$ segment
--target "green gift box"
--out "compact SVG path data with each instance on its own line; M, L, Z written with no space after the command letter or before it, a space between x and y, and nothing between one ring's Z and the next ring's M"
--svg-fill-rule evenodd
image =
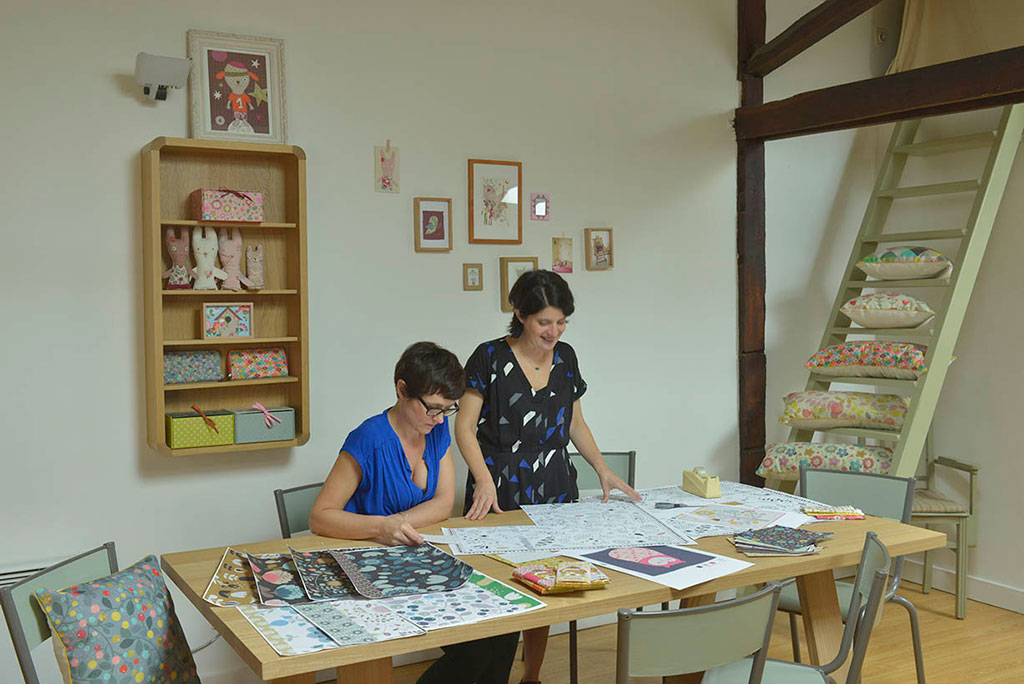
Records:
M204 421L203 417L192 411L166 413L166 437L168 445L173 449L226 445L235 444L235 415L230 411L218 410L220 411L206 411L205 415L213 422L217 429L216 431Z
M295 438L295 412L293 408L280 406L278 407L267 407L266 411L270 418L261 410L256 408L233 410L235 418L234 436L236 444L290 440Z

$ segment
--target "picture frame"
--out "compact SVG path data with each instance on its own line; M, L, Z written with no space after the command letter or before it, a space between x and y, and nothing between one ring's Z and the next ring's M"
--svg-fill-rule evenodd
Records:
M202 339L231 338L249 338L254 337L254 306L252 302L204 302L202 306L201 319Z
M585 228L585 266L587 270L608 270L614 267L613 228Z
M515 310L509 300L509 291L516 281L524 272L539 269L539 257L499 257L500 275L500 303L502 311L507 313Z
M452 199L436 197L413 197L414 227L414 251L419 252L450 252L453 246L452 233Z
M550 196L546 193L531 193L530 198L530 202L531 212L530 216L531 220L541 220L546 221L550 220Z
M522 186L522 162L475 159L468 159L468 214L469 242L481 244L522 244L522 206L519 197Z
M482 263L463 263L463 291L482 291L483 287L482 274Z
M189 85L190 135L195 138L284 144L288 138L285 106L284 50L283 39L249 36L190 29L187 33L187 54L194 62Z
M552 237L552 271L562 274L569 274L573 273L573 238L569 237Z

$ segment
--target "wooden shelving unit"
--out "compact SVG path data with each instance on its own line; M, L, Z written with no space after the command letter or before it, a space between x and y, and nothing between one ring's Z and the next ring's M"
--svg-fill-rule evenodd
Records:
M309 440L308 292L306 258L305 154L300 147L159 137L142 149L142 164L146 379L147 383L147 433L149 446L163 455L174 456L226 453L301 446ZM164 246L164 229L197 226L240 228L244 244L263 244L265 290L165 290L161 275L170 265ZM207 410L250 407L255 400L267 406L282 405L295 408L296 437L292 440L171 450L165 439L165 413L188 410L193 403ZM163 385L163 355L166 350L209 349L222 350L225 364L228 349L285 347L290 375L286 377ZM186 219L190 214L188 196L197 188L230 188L263 192L265 223L249 224ZM202 339L199 314L204 301L254 301L254 338Z

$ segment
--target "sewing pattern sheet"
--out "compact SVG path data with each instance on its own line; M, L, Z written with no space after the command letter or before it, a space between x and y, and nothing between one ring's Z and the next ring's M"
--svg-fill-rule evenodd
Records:
M325 633L340 646L362 644L401 638L423 634L425 630L378 602L360 601L338 601L334 602L309 603L295 606L295 610Z
M302 586L294 563L290 555L284 554L247 554L248 559L254 576L261 603L266 605L279 606L304 602L308 600Z
M318 628L299 614L290 606L253 606L239 606L239 611L271 646L281 656L290 656L316 652L337 647L337 644Z
M232 606L249 605L258 603L257 589L251 567L245 554L231 548L227 547L221 561L218 565L204 594L204 600L214 605L223 607Z
M425 630L430 631L457 625L468 624L530 611L546 606L543 602L483 574L474 572L469 581L456 590L423 595L400 597L379 601L398 614Z
M306 594L311 601L362 598L353 585L351 581L342 570L329 550L301 551L289 548L292 558Z
M472 567L463 561L431 545L426 544L419 546L380 547L362 550L334 550L330 552L359 593L368 598L387 598L400 595L428 593L453 590L465 584L473 573Z

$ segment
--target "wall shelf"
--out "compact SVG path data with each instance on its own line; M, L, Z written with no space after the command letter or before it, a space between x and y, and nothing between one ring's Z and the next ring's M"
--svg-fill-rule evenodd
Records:
M183 456L241 452L279 448L302 446L306 441L298 439L267 442L261 442L245 444L236 444L210 447L194 448L172 449L165 444L160 446L157 451L166 456L177 457Z
M290 336L284 337L252 338L251 337L235 338L181 339L183 340L165 340L162 346L191 347L234 346L244 346L288 343L300 341L298 337Z
M213 381L196 383L185 383L164 385L164 392L170 392L209 389L220 389L224 388L295 383L299 381L299 378L295 376L283 376L279 377Z
M160 223L162 227L193 227L197 226L239 228L260 229L296 229L298 224L286 222L271 222L253 223L235 222L213 221L182 220L162 220Z
M259 290L243 290L239 291L229 290L203 290L184 289L180 290L162 290L163 296L189 296L212 297L225 296L229 298L244 299L251 297L287 295L293 295L298 294L299 290L293 289Z

